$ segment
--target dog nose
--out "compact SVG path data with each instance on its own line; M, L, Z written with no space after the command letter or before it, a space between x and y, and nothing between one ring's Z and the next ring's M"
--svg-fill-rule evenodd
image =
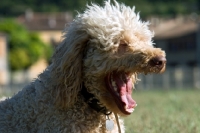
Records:
M166 64L166 58L162 56L157 56L153 58L150 60L150 65L154 67L155 66L159 67L163 67L164 64Z

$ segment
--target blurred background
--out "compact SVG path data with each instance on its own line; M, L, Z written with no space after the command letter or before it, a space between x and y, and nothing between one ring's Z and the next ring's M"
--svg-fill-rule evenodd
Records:
M159 47L166 51L167 59L167 67L165 73L161 74L145 75L138 75L141 80L137 85L134 92L136 100L142 105L143 110L138 107L139 112L133 119L129 119L127 124L130 125L127 132L136 132L140 133L155 132L168 132L195 133L200 132L199 123L200 118L198 114L200 111L200 99L199 97L200 83L200 1L199 0L117 0L129 6L136 6L136 12L139 12L142 20L151 22L150 28L155 34L154 41L155 47ZM78 11L81 12L85 9L85 5L94 2L103 5L103 0L14 0L2 0L0 6L0 97L6 96L10 96L22 89L26 85L36 78L38 74L42 72L50 62L50 58L54 50L62 39L62 30L71 22ZM167 114L158 116L156 110ZM173 105L171 108L163 103ZM175 114L171 117L176 119L170 119L171 113ZM153 128L152 124L161 128ZM162 120L166 120L161 127ZM156 106L158 101L162 101ZM150 100L143 101L145 98ZM141 121L142 125L137 124ZM189 113L194 115L185 115ZM133 128L132 125L138 125ZM146 112L143 108L147 108Z

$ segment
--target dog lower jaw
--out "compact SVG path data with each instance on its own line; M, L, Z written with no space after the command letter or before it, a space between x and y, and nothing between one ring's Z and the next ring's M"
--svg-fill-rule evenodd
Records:
M129 115L133 112L135 107L137 106L136 102L132 99L132 86L133 88L132 81L130 75L124 72L123 72L114 71L106 75L105 80L106 87L107 89L110 93L114 100L118 108L121 112L121 113L125 115Z

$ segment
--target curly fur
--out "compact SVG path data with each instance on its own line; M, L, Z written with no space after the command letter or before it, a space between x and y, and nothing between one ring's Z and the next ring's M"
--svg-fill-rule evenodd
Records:
M83 84L85 85L88 91L96 96L104 107L121 116L125 116L118 108L109 91L106 89L104 80L106 74L115 71L122 71L131 73L133 84L137 81L137 73L156 73L164 71L165 65L160 69L157 67L152 67L149 62L153 58L157 56L161 56L165 57L165 53L161 49L153 47L152 42L153 33L148 28L148 23L140 21L139 14L135 14L134 9L118 3L115 1L114 5L110 4L110 1L106 1L104 8L94 4L90 6L88 5L84 13L78 14L71 24L64 32L63 40L56 50L52 58L52 62L43 73L39 75L37 79L11 98L1 102L0 105L0 133L22 133L33 132L44 133L48 132L55 133L63 132L82 133L92 133L107 132L105 125L106 116L90 108L80 93ZM119 131L116 123L112 132L115 133ZM123 133L124 131L123 122L121 119L120 122ZM115 121L113 113L109 118Z

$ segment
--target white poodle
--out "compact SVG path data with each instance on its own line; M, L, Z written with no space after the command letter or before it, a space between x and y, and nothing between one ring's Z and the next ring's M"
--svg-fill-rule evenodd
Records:
M137 74L142 73L159 73L164 71L166 62L165 56L165 52L158 48L154 48L152 44L153 33L148 28L148 23L141 21L138 14L135 14L134 9L118 3L115 1L113 6L108 0L103 7L93 4L86 9L82 14L78 14L72 23L65 31L63 42L57 48L52 58L52 62L43 73L40 74L37 79L11 98L1 101L0 106L0 133L86 133L125 132L123 122L118 116L127 116L132 113L137 104L133 99L131 95L132 91L137 80Z

